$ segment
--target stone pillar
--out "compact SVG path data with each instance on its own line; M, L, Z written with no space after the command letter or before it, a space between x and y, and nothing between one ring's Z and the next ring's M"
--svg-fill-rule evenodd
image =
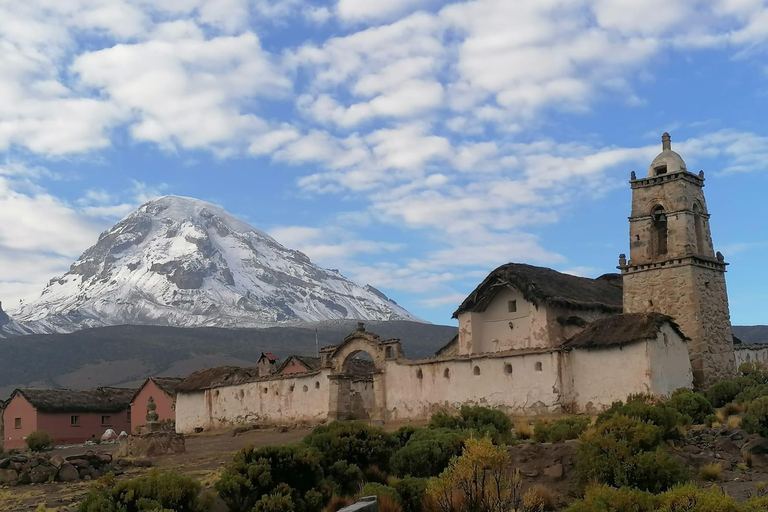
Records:
M386 374L382 371L378 370L374 372L373 377L374 404L370 416L372 425L382 425L386 418Z
M343 420L348 419L351 409L350 399L351 387L351 380L345 375L329 375L329 409L328 418L331 420Z

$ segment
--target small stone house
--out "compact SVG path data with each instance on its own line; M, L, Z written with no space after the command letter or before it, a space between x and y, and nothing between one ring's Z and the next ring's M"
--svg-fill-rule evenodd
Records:
M175 377L152 377L148 379L136 393L130 405L131 411L132 425L133 433L138 433L140 427L146 423L147 405L151 397L156 405L156 412L159 417L159 421L164 421L175 422L176 400L176 392L178 387L184 379Z
M41 430L51 434L54 445L79 444L91 439L99 439L108 428L118 433L131 430L131 418L130 403L136 389L112 388L105 388L90 390L25 388L16 389L11 395L3 412L3 421L6 426L3 441L4 449L16 449L24 447L26 437L33 431Z

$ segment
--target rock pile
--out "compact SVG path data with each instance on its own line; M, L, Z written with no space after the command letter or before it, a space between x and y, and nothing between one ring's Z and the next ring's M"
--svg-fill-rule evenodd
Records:
M67 482L96 479L111 471L121 472L119 468L113 466L112 456L108 453L88 451L84 454L71 456L65 458L59 455L28 455L0 453L0 485L10 485L39 484L57 481Z
M118 457L148 457L166 454L174 454L186 452L184 435L173 432L153 432L151 433L132 436L128 436L119 440L119 444Z

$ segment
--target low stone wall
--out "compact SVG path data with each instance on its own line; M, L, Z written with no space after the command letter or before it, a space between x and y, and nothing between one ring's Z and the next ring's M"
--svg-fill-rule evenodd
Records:
M71 456L65 458L58 455L14 455L6 453L0 455L0 485L10 485L39 484L57 481L62 482L71 482L81 480L90 480L99 478L108 472L114 470L112 456L108 453L88 451L84 454Z
M118 457L147 457L168 454L186 453L184 435L173 432L156 432L132 436L128 436L120 439L119 444Z

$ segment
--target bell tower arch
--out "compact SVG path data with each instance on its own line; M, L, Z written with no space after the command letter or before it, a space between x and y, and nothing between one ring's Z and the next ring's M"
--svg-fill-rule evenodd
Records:
M671 137L665 132L662 137L662 151L650 164L646 178L637 178L633 171L631 178L632 202L629 220L630 248L629 261L621 255L619 268L623 276L623 305L625 313L642 312L660 312L673 317L690 340L688 344L695 386L705 388L718 380L732 375L736 371L725 275L727 264L720 253L714 251L704 193L704 172L689 173L681 156L671 149Z

